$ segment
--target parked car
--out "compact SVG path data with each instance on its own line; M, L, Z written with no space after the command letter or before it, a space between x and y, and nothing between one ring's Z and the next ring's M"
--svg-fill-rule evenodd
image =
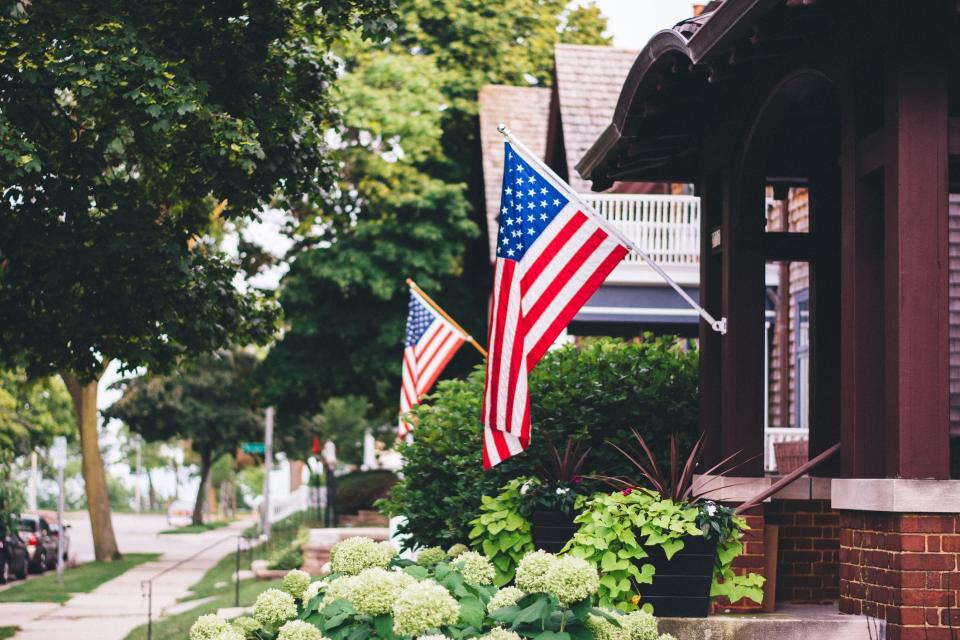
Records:
M0 536L0 584L6 584L11 577L15 577L19 579L25 579L28 573L29 561L28 551L24 542L14 530L4 536Z
M30 560L30 570L39 573L56 566L57 550L57 539L51 532L49 524L45 518L39 515L23 515L20 522L20 535L25 542Z
M185 500L175 500L169 506L167 512L167 521L169 526L179 526L188 525L192 522L193 510L193 503Z

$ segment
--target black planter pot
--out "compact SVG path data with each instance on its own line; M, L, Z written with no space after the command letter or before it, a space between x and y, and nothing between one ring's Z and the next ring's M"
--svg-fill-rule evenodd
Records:
M532 534L533 542L536 549L556 553L562 549L578 530L579 526L573 522L576 514L566 514L560 511L549 511L541 510L531 513Z
M639 594L642 602L653 605L655 615L659 617L679 617L700 618L707 617L710 604L710 591L715 563L717 542L703 537L686 537L684 541L684 547L669 560L660 546L644 547L650 557L635 561L637 565L652 564L655 569L652 584L640 585Z

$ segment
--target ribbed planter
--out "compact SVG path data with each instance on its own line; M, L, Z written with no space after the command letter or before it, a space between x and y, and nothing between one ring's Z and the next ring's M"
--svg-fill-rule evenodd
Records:
M562 549L578 530L579 526L573 522L576 514L566 514L560 511L551 511L541 510L531 513L531 531L534 545L536 549L556 553Z
M637 565L652 564L655 569L652 584L640 585L639 593L642 604L648 603L653 606L655 615L659 617L676 617L699 618L707 617L710 605L710 592L716 557L717 541L698 536L684 538L684 547L669 560L660 546L644 548L650 557L635 561Z

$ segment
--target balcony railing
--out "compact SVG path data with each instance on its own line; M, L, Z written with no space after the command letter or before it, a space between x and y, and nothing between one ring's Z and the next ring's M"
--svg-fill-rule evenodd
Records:
M591 206L632 240L654 260L662 266L694 266L699 264L700 246L700 204L698 196L684 196L640 194L588 194L584 197ZM625 262L643 262L638 255L630 253Z

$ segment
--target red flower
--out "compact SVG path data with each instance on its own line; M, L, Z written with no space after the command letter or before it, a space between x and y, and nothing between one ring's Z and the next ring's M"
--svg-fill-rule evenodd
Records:
M574 475L576 476L573 476L572 480L574 484L580 484L582 480L582 477L578 475Z
M631 494L633 490L631 487L629 487L622 491L622 495L627 496Z

